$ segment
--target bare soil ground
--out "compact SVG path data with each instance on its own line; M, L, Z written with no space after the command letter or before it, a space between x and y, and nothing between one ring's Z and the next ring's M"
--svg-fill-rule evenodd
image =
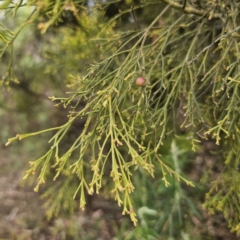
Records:
M86 209L86 211L77 210L73 216L60 216L57 218L48 221L44 214L43 202L40 198L39 194L33 191L33 187L27 186L23 186L22 176L24 171L20 170L13 170L14 161L7 158L7 155L2 155L0 161L0 240L8 240L12 239L19 240L49 240L62 239L70 240L74 239L93 240L108 240L112 239L118 229L122 217L121 214L121 209L116 206L113 202L95 198L91 200L91 208Z

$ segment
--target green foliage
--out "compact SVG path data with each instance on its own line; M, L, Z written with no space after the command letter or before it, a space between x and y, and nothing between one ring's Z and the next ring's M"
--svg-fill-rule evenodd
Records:
M161 239L188 239L187 236L192 234L190 229L192 228L190 219L193 215L199 217L198 212L191 199L189 198L187 193L184 188L176 178L168 177L170 183L170 186L166 188L160 177L161 173L160 169L156 169L156 175L155 179L150 181L147 175L141 170L139 174L135 174L134 183L138 191L134 195L135 206L137 206L138 212L138 217L140 221L139 226L129 233L125 239L151 239L159 239L159 233L161 233ZM183 174L181 170L188 160L187 158L191 145L185 143L186 149L179 149L178 145L180 141L185 141L182 139L178 139L178 142L172 141L169 151L162 156L163 161L168 163L174 170L180 174ZM190 226L186 225L190 223ZM186 216L188 216L186 221Z
M106 181L111 179L109 195L114 197L119 205L123 205L123 214L129 214L135 225L137 220L131 193L135 190L134 178L136 172L141 170L154 177L159 169L167 192L174 186L174 204L169 208L178 209L177 213L162 216L162 222L168 221L171 230L171 219L177 214L180 224L183 220L181 216L180 198L185 199L179 180L193 187L193 182L186 179L180 171L173 151L173 165L162 160L161 153L164 144L171 142L174 149L174 141L179 135L187 133L193 150L197 150L199 142L211 138L216 139L216 144L222 146L220 161L224 164L224 170L214 182L204 205L211 210L220 210L229 221L229 225L232 230L239 232L239 173L239 109L239 13L240 3L233 1L227 4L223 1L206 1L198 6L197 1L186 1L186 5L168 0L163 0L158 3L154 1L148 3L144 1L138 6L127 9L108 21L103 16L103 9L108 5L104 3L96 3L94 14L89 14L82 2L76 1L29 1L26 5L35 6L33 13L25 23L14 33L2 26L1 34L4 46L2 52L10 45L25 25L37 19L41 19L38 28L44 33L53 25L61 22L67 11L71 11L77 20L77 27L63 27L55 33L60 36L51 41L55 49L48 54L61 71L68 75L68 85L72 88L66 97L50 97L58 105L69 109L68 120L64 125L28 134L20 134L8 140L7 145L14 141L44 133L57 131L49 141L51 145L46 153L36 160L30 162L30 167L24 178L33 173L38 175L37 191L46 180L54 175L53 179L77 177L79 182L72 197L78 196L80 200L80 207L84 209L86 202L86 191L90 194L99 193L102 187L106 188ZM67 150L63 147L69 132L82 119L85 124ZM142 17L152 9L151 3L159 7L159 11L147 27ZM127 30L119 24L121 15L132 13L133 23ZM135 84L137 77L145 77L146 83L142 88ZM58 203L50 213L49 218L61 207ZM136 18L135 13L141 5L143 12ZM87 72L84 63L87 55L92 55L87 64ZM59 192L59 202L66 202L62 197L64 192ZM47 72L55 73L52 66L48 66ZM21 0L12 10L23 6ZM78 64L84 65L83 69L78 69ZM63 53L66 59L59 60ZM193 205L187 200L189 209Z
M74 192L77 187L76 182L73 175L68 174L66 178L65 179L54 184L54 186L50 187L42 194L42 198L47 200L45 201L44 207L46 210L46 216L49 220L57 216L61 210L65 210L67 212L71 214L73 214L74 211L76 207L75 205L76 205L72 198ZM55 198L52 198L52 197L54 193Z

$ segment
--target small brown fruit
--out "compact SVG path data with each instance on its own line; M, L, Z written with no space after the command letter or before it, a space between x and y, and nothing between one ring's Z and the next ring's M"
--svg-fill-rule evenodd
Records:
M136 80L136 85L140 86L144 86L146 83L146 79L142 77L138 77Z

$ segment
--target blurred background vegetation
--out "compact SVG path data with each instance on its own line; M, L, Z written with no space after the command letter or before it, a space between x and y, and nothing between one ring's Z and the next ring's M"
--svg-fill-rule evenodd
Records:
M110 184L106 178L103 183L104 187L100 195L87 195L85 211L79 210L79 200L72 197L78 185L78 179L66 171L55 182L49 181L41 187L38 193L32 191L36 183L35 176L22 180L29 163L45 153L52 133L46 133L21 142L16 142L6 149L5 144L7 139L20 133L35 132L64 124L68 119L69 107L56 106L48 97L55 96L68 97L67 92L72 92L71 86L76 86L76 81L88 73L89 66L95 62L101 61L102 53L106 57L114 53L116 49L115 45L108 45L107 35L116 31L121 30L132 31L138 28L142 29L148 26L165 6L165 3L152 2L142 8L140 2L126 1L118 1L114 2L104 1L103 7L97 19L88 5L88 14L84 11L77 16L65 6L61 19L58 23L50 26L45 33L41 34L45 29L44 22L51 18L47 15L24 27L14 41L14 45L9 47L2 55L0 74L2 81L0 100L1 141L0 178L0 239L66 239L107 240L136 239L141 240L165 239L202 240L237 239L237 236L229 231L228 226L221 213L208 214L202 206L206 194L210 188L210 183L222 169L223 164L216 159L220 148L211 140L207 140L196 146L197 151L193 153L188 131L180 130L176 138L167 137L160 152L163 162L180 174L193 182L196 187L190 187L170 176L166 176L170 184L167 188L164 183L161 169L155 169L154 179L141 168L134 172L133 181L136 190L132 194L134 208L137 214L138 224L135 228L127 215L122 215L122 210L115 201L108 188ZM23 7L18 9L16 16L12 18L12 12L5 11L0 17L1 21L1 27L5 26L14 31L29 15L33 11L33 7ZM61 146L62 153L69 148L84 125L86 119L78 119L71 128ZM96 36L104 26L105 34L100 41L96 41ZM117 62L108 66L113 69L121 63ZM49 170L48 179L54 178L54 173ZM146 41L154 41L154 34ZM79 109L83 108L84 103L80 103ZM135 11L131 10L131 6L136 6ZM0 46L5 47L4 40Z

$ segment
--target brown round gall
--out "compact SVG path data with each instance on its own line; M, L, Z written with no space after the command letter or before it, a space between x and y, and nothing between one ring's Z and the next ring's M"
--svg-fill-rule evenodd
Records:
M138 77L136 80L136 85L140 86L144 86L146 83L146 79L142 77Z

